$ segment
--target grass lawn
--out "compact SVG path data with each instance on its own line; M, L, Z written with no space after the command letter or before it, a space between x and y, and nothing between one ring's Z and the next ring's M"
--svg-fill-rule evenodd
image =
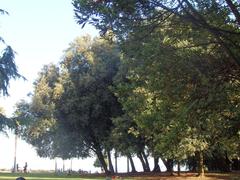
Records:
M240 180L240 172L236 172L238 173L210 173L206 173L206 176L202 178L200 177L196 177L196 173L183 173L179 176L176 175L172 176L167 175L163 173L156 174L150 173L152 174L143 174L135 175L135 177L127 178L125 177L121 179L124 180ZM56 175L53 173L31 173L27 174L7 173L0 173L0 180L14 180L18 177L22 176L23 177L27 179L25 180L66 180L64 179L71 180L106 180L106 178L104 177L94 177L94 175L90 177L81 177L78 175L73 175L69 176L65 175Z
M80 178L79 176L75 175L68 176L66 175L56 175L52 173L31 173L27 174L17 173L0 173L0 180L14 180L18 177L22 176L23 177L27 179L25 180L62 180L66 179L71 180L105 180L105 178Z

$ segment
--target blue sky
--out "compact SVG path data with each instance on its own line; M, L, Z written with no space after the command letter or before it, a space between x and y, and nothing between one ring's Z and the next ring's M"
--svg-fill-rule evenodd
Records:
M97 36L97 31L92 27L87 26L83 30L76 22L74 16L73 7L70 0L0 0L0 8L9 12L9 15L0 16L0 36L4 38L7 44L11 45L13 49L17 52L16 59L16 63L19 69L19 72L26 77L28 81L19 80L15 82L11 82L10 89L10 97L5 98L0 96L0 106L3 106L9 116L14 109L14 104L22 98L25 98L26 94L32 90L32 84L44 64L55 63L59 62L65 49L67 49L69 43L77 37L88 33L93 36Z
M99 33L92 27L87 26L82 30L80 25L77 25L74 15L73 8L70 0L0 0L0 9L3 9L9 12L9 15L0 15L0 36L4 38L5 42L10 45L17 52L15 61L21 74L27 78L27 81L19 80L15 81L11 81L9 90L10 96L8 97L0 97L0 104L5 110L9 117L13 111L15 103L21 99L26 99L27 94L32 91L32 84L37 77L38 72L39 72L44 64L55 63L59 62L63 54L63 51L68 48L68 44L77 37L88 33L93 36L95 36ZM20 166L24 165L27 160L31 169L54 169L54 162L47 159L40 159L32 147L19 139L17 154L17 160ZM0 141L1 145L0 152L0 168L11 168L13 164L14 144L14 137L10 134L9 138L0 133ZM82 167L83 169L88 170L92 169L92 160L81 161L81 163L76 159L73 164L77 169ZM66 168L69 163L70 162L66 162Z
M73 41L76 37L88 34L95 36L98 34L94 28L86 25L84 29L81 29L81 26L77 24L75 19L71 0L0 0L0 9L3 9L9 12L9 16L5 15L0 15L0 35L17 53L15 60L21 74L27 78L27 81L19 80L11 82L9 91L10 95L9 97L0 97L0 106L4 108L9 117L14 110L14 105L21 99L26 99L27 94L32 91L32 85L37 76L44 64L55 63L59 62L63 55L63 51L68 48L69 43ZM32 147L20 139L18 142L17 161L20 167L27 161L31 169L54 169L54 161L37 157L36 153ZM0 141L1 145L0 152L0 169L5 168L9 169L13 166L14 144L14 137L10 134L9 138L0 133ZM75 160L73 162L74 169L80 169L96 171L93 167L93 159L81 160ZM126 171L126 159L122 158L119 164L120 171ZM137 169L141 170L140 162L136 161ZM66 164L66 168L69 168L69 160ZM61 161L59 161L59 166L61 167Z

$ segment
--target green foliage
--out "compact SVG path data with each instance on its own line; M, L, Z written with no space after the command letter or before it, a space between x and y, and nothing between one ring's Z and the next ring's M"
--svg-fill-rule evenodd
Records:
M90 156L93 151L107 173L107 166L104 156L104 149L107 153L113 148L122 154L127 156L136 154L141 160L147 167L146 149L155 157L160 157L170 167L173 162L190 162L198 158L199 170L203 170L203 154L209 159L217 155L224 159L239 157L239 102L239 76L240 72L239 65L240 36L238 20L238 2L231 3L218 1L168 1L146 0L119 1L109 0L97 1L73 0L75 14L79 24L90 23L100 30L111 43L101 39L92 39L88 36L76 39L67 50L59 67L52 65L44 67L35 84L35 90L29 107L32 120L28 137L30 142L38 148L39 154L52 157L60 156L65 158L77 156L83 157Z
M60 98L56 102L56 114L57 118L67 131L70 132L74 131L77 135L83 141L83 145L97 153L99 160L103 163L105 162L102 156L102 149L107 147L108 138L109 138L112 126L112 122L111 118L118 116L121 112L121 108L116 98L109 88L112 84L112 79L118 68L119 60L119 53L117 47L113 44L109 44L102 40L98 39L92 40L88 36L77 39L66 52L66 56L62 62L64 76L63 78L62 85L64 88ZM105 170L106 172L106 167L102 164Z
M135 154L144 150L145 146L145 142L143 137L141 137L141 136L137 128L138 128L134 121L133 121L126 115L122 115L124 116L118 117L113 119L114 127L111 134L111 141L116 151L121 153L121 155L127 156L130 154L134 155Z
M18 70L14 60L15 58L15 53L11 46L7 45L2 37L0 37L1 51L2 51L0 55L0 97L3 96L9 96L8 91L10 80L13 79L21 78L26 79L18 73ZM5 116L1 108L0 111L0 131L2 131L7 127L5 126L10 126L10 128L12 124L12 120L11 120ZM0 13L1 15L8 14L8 12L2 9L0 9Z
M17 68L15 64L14 59L15 57L14 52L10 46L7 46L0 58L0 86L1 94L6 95L8 95L7 87L8 87L10 79L12 78L15 79L21 77L20 74L18 74Z
M15 57L15 53L11 46L7 45L2 37L0 37L0 42L2 46L2 52L0 56L0 96L1 94L4 96L9 95L8 92L8 88L10 79L24 78L18 73L17 67L14 61ZM8 12L2 9L0 9L0 13L3 14L8 14Z
M239 63L240 51L239 12L234 11L239 8L239 3L235 1L234 3L218 1L161 1L149 0L143 1L139 0L126 2L120 1L91 1L73 0L76 16L79 24L90 23L107 35L107 31L113 33L113 37L120 43L123 54L122 67L115 81L115 93L118 97L126 114L136 123L142 134L148 141L153 153L160 156L180 160L198 154L201 158L202 152L213 154L216 147L220 147L221 151L227 151L229 156L239 156L239 151L235 148L239 147L239 120L239 100L238 96L239 84Z
M91 138L91 136L102 138L100 141L104 140L108 135L112 123L110 117L119 111L117 106L113 104L118 102L108 88L111 84L112 73L115 73L118 59L118 55L111 52L114 48L97 40L92 44L85 44L85 42L91 42L83 38L77 40L81 41L76 44L66 52L66 56L62 64L64 68L63 71L68 75L64 77L69 79L64 79L63 84L64 90L60 100L58 98L59 117L65 125L71 129L76 128L83 131L84 138ZM64 101L65 106L62 106Z
M116 44L110 44L103 40L99 39L92 40L89 35L75 40L66 51L63 59L59 67L52 65L44 66L42 70L39 74L39 78L34 83L34 90L31 101L28 105L27 112L22 106L18 106L19 116L24 117L30 117L31 122L27 127L26 133L23 135L28 142L35 146L39 155L43 157L61 157L65 159L73 157L80 157L84 158L92 155L92 152L96 153L105 171L107 171L107 166L103 156L103 150L108 147L110 151L113 147L107 143L110 136L112 126L113 126L111 118L118 116L121 112L121 107L116 98L109 88L112 84L114 75L116 74L119 64L119 52Z
M6 132L4 131L5 129L7 124L9 124L9 120L10 119L6 118L4 108L2 107L0 107L0 132Z

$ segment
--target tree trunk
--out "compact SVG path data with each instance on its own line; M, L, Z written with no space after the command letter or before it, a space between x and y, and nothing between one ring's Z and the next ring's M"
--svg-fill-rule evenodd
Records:
M231 165L231 161L229 160L227 152L225 152L225 165L226 163L225 171L227 172L231 172L231 168L232 170Z
M144 151L142 153L145 163L146 167L146 171L149 172L150 172L150 169L148 160L146 155Z
M14 153L14 164L13 171L15 174L18 170L16 161L17 149L17 145L18 135L18 131L16 128L15 133L15 140Z
M201 151L199 152L198 153L198 176L204 176L204 167L203 152Z
M129 158L127 156L127 173L131 172L129 170Z
M109 171L112 173L114 173L114 170L111 158L111 154L110 150L107 150L107 154L109 166Z
M129 153L128 158L129 160L131 165L132 171L133 172L137 172L135 167L134 162L130 154Z
M59 172L58 171L57 163L57 159L55 157L55 173Z
M98 158L103 169L106 174L111 174L111 172L109 171L103 155L102 152L101 147L100 149L99 145L95 144L94 146L95 148L95 152Z
M158 157L154 157L154 167L152 171L155 172L161 172L161 171L160 167L158 163L159 163L159 158Z
M115 157L115 172L118 173L118 171L117 160L118 156L116 151L114 155Z
M177 168L178 176L180 176L180 170L181 172L180 165L180 161L178 161L177 164Z
M144 173L145 172L147 172L146 164L145 163L141 153L138 153L137 156L140 160L143 168Z
M240 160L236 158L234 159L232 159L232 170L239 171L240 169Z
M62 167L64 173L65 171L65 163L64 159L62 159L63 165L63 169Z
M171 173L172 175L173 173L173 160L172 159L168 159L166 160L164 159L162 160L167 170L167 172Z

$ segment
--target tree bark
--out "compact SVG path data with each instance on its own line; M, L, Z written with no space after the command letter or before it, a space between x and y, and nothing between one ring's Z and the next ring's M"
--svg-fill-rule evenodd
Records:
M134 162L130 154L129 153L128 158L129 160L131 165L132 171L133 172L137 172L135 167Z
M159 158L158 157L154 157L154 167L152 171L155 172L161 172L161 171L160 167L158 163L159 163Z
M149 172L150 172L150 168L148 160L146 155L144 151L142 153L144 160L146 168L146 171Z
M240 169L240 160L236 158L234 159L232 159L232 163L233 161L232 166L232 170L239 171Z
M114 170L111 158L111 154L110 150L107 150L107 154L109 166L109 171L112 173L114 173Z
M180 176L180 170L181 172L180 165L180 161L178 161L177 164L177 168L178 176Z
M172 175L173 173L173 160L172 159L168 159L166 160L164 159L162 160L167 170L167 172L171 173Z
M204 176L204 164L203 153L204 152L200 151L198 153L198 176Z
M117 164L118 166L117 161L118 156L116 151L114 155L115 157L115 172L118 173L118 167Z
M231 172L231 161L229 160L227 152L225 152L225 165L226 163L225 171L227 172Z
M109 171L103 155L102 152L102 151L99 145L95 143L94 145L95 151L96 154L98 158L103 169L106 174L111 174L111 172Z
M138 153L137 156L140 160L143 168L144 173L145 172L147 172L146 164L145 163L141 153Z

